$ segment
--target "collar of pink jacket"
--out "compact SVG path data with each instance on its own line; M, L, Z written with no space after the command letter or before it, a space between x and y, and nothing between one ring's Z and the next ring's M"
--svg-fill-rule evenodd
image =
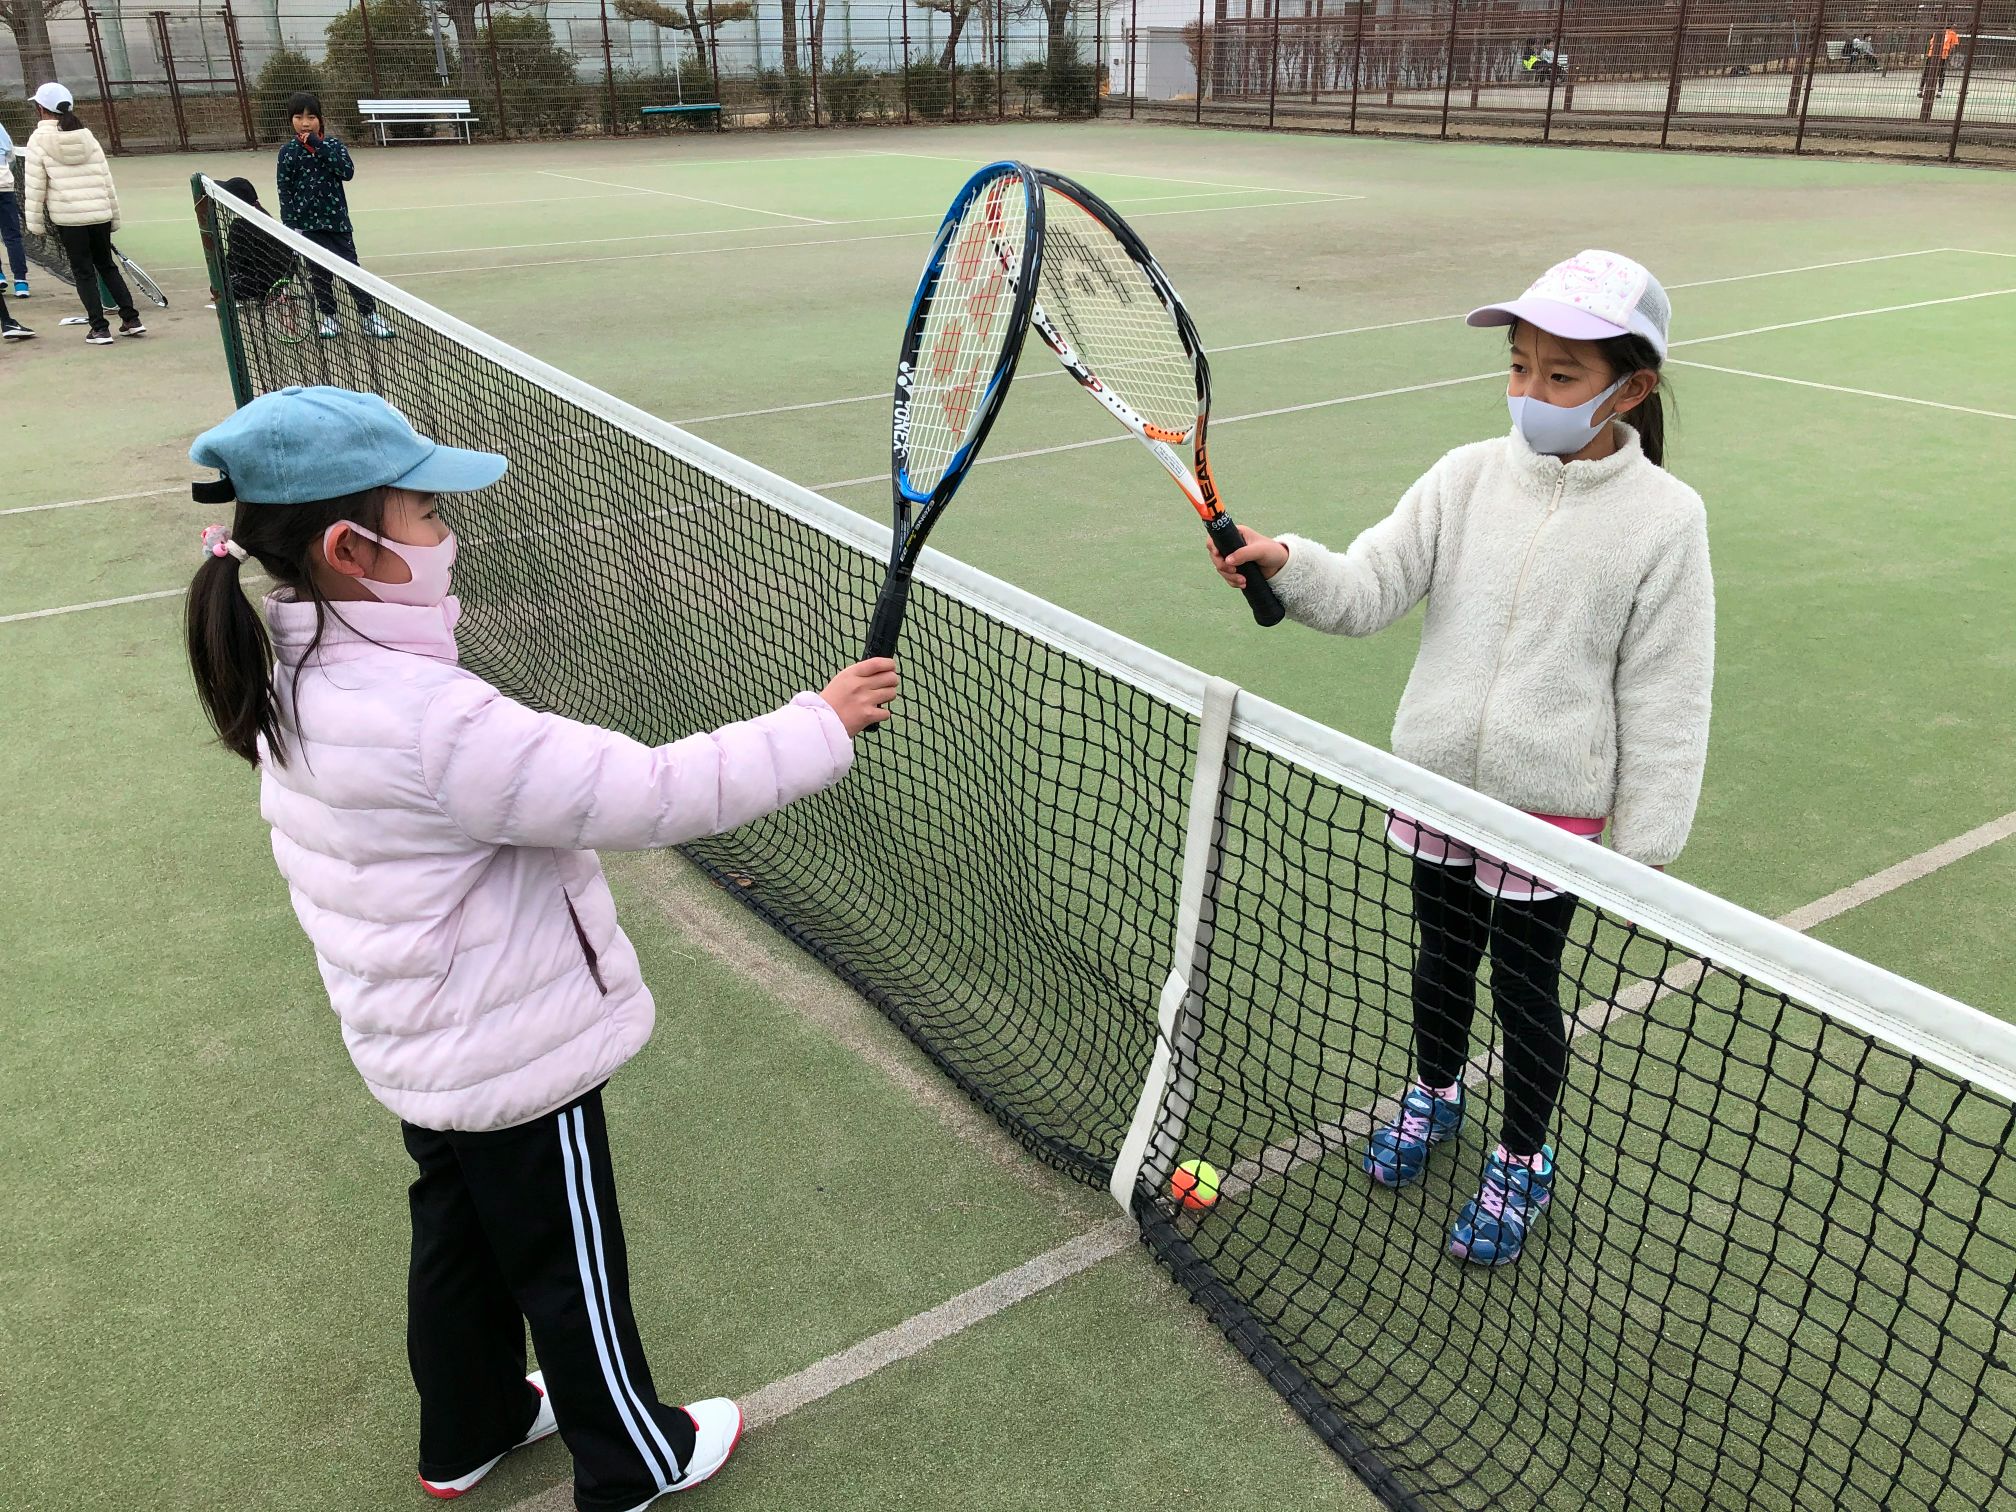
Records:
M317 663L336 663L387 650L409 653L451 663L460 661L453 631L462 613L459 599L451 595L437 606L412 606L372 601L357 601L331 605L315 656ZM266 618L278 660L289 666L301 661L316 634L316 612L314 604L276 593L265 600Z

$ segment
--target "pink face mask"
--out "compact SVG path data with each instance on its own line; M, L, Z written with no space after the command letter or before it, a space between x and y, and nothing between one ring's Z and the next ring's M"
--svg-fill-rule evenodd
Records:
M392 541L349 521L339 522L404 561L411 575L407 582L392 583L370 578L362 579L368 590L380 601L419 607L439 606L449 595L450 576L457 552L457 540L452 533L438 544L427 546ZM328 538L325 534L324 551L328 552Z

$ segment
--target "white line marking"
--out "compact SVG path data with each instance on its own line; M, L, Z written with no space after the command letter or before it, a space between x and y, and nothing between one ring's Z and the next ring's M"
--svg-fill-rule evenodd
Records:
M181 596L186 590L179 588L150 592L44 609L0 615L0 624L34 620L111 607Z
M748 213L769 216L802 224L826 225L831 223L820 219L775 211L666 190L627 185L549 170L536 170L544 176L619 189L635 189L640 193L670 198Z
M1738 331L1672 342L1675 348L1812 326L1844 320L1953 304L2016 294L2016 288L2005 288L1964 295L1953 296L1869 309L1849 311L1823 316L1756 327Z
M1467 312L1406 319L1210 347L1211 356L1461 320ZM1669 289L1689 289L1871 263L1926 256L1960 249L1938 248L1790 267L1670 285ZM888 399L887 390L876 393L681 419L671 423L687 426ZM1061 367L1017 375L1016 383L1064 375Z
M644 191L626 190L619 193L556 196L539 196L481 201L457 201L451 206L390 205L350 206L350 215L410 213L438 214L444 207L456 210L552 203L579 203L599 200L640 197ZM123 221L121 227L161 225L185 226L191 221L191 215Z
M2004 258L2016 258L2016 252L1969 248L1946 248L1940 250L1968 255Z
M2016 414L1963 406L1889 393L1795 378L1782 375L1722 366L1686 359L1673 359L1672 365L1694 368L1730 375L1788 384L1836 393L1872 398L1990 418L2016 421Z
M155 489L47 503L11 507L0 510L0 517L114 502L120 502L165 496L184 492L187 485L176 485Z
M596 263L688 257L757 251L823 247L898 239L914 239L930 236L930 229L869 235L626 254L604 257L569 258L459 266L448 268L421 269L399 274L402 283L418 278L476 273L513 272L526 269ZM1134 220L1172 215L1268 209L1327 203L1331 201L1305 199L1210 207L1197 210L1149 211L1130 217Z
M1183 178L1154 174L1141 174L1093 167L1085 172L1099 177L1192 185L1204 185L1222 189L1270 193L1291 193L1329 196L1332 190L1308 190L1285 186L1258 186ZM963 164L971 168L971 160L953 156L903 152L879 152L878 156ZM1365 196L1348 196L1359 199Z
M1849 911L1952 864L1991 845L2016 836L2016 811L2011 812L1909 858L1780 917L1780 925L1804 933Z

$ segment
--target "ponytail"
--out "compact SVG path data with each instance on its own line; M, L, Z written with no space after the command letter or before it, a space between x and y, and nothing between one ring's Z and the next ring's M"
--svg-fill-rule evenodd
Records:
M198 695L223 747L256 767L261 760L260 741L277 766L288 765L287 735L271 682L275 657L269 633L246 595L241 579L241 563L249 557L273 579L280 595L315 604L316 630L294 668L295 685L319 646L333 608L315 580L316 551L329 526L346 520L374 533L383 531L387 488L376 488L319 502L276 505L239 501L230 531L217 527L205 532L206 555L191 584L184 613L187 648ZM228 483L223 485L199 485L199 495L228 498Z
M258 740L263 736L276 761L284 766L286 758L270 681L273 653L268 633L240 585L240 558L229 552L204 557L187 594L185 624L189 656L199 697L223 747L255 766L259 763Z
M59 129L66 132L85 129L85 122L75 114L74 103L66 102L58 107L54 114L59 124Z

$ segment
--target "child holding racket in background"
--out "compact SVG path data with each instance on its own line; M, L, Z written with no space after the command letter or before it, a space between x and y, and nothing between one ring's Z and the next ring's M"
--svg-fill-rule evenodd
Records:
M573 1454L581 1512L629 1512L713 1476L735 1447L742 1415L724 1398L676 1408L659 1402L634 1319L600 1088L648 1039L655 1011L593 848L657 848L733 828L834 783L849 769L852 736L885 718L898 681L891 661L862 662L770 714L652 749L618 734L526 708L456 664L453 536L434 510L435 494L486 488L506 471L504 457L436 445L378 397L332 388L293 388L260 397L196 440L191 458L224 474L198 497L236 497L235 524L210 527L187 604L187 643L199 695L225 747L257 767L274 850L357 1066L375 1095L397 1114L418 1174L410 1189L409 1364L421 1398L419 1471L426 1491L445 1498L470 1490L508 1451L558 1431ZM252 560L278 584L260 619L245 596L239 568ZM544 1370L525 1373L527 1323Z
M293 137L280 149L276 172L281 222L352 265L359 262L344 184L354 178L355 164L343 142L325 131L319 96L306 91L291 95L288 106ZM318 334L325 339L341 335L331 274L319 264L310 264L310 279L321 318ZM369 335L386 340L395 334L368 293L351 285L350 295Z
M1394 512L1338 554L1304 537L1244 534L1246 545L1212 563L1235 585L1238 565L1258 566L1293 619L1333 634L1372 635L1427 599L1419 653L1395 720L1394 753L1580 836L1610 836L1620 853L1658 867L1678 856L1692 824L1705 765L1714 649L1714 601L1704 507L1695 492L1663 469L1665 433L1660 387L1671 310L1663 287L1640 265L1613 253L1589 250L1547 271L1518 299L1471 312L1471 326L1509 326L1511 434L1451 451L1407 492ZM1478 1194L1463 1207L1450 1236L1451 1253L1487 1265L1515 1260L1555 1184L1548 1134L1569 1056L1558 978L1576 900L1539 879L1394 812L1388 839L1413 857L1413 895L1420 940L1412 988L1417 1076L1392 1123L1374 1134L1362 1159L1368 1175L1394 1188L1420 1179L1432 1148L1460 1132L1479 964L1490 954L1494 1006L1504 1030L1506 1115Z

